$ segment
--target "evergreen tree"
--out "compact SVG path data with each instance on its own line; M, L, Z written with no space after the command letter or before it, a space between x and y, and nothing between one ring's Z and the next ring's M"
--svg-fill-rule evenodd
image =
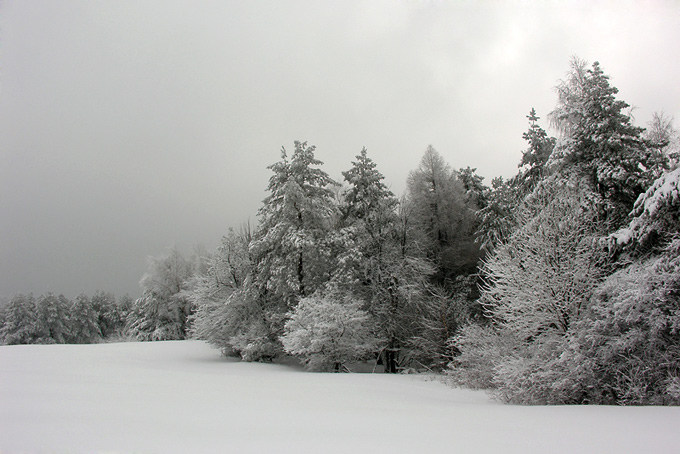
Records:
M552 122L562 134L553 154L559 172L565 175L579 175L583 182L606 200L605 210L610 224L614 229L621 226L637 198L667 165L666 161L643 136L643 128L634 126L629 115L623 112L629 105L615 97L619 90L609 84L609 80L596 61L589 70L583 61L575 59L567 80L560 83L557 88L559 100L556 109L550 114Z
M251 251L256 261L256 281L263 291L290 307L294 306L299 298L311 295L329 279L332 263L328 235L333 227L338 215L331 186L338 186L325 172L318 168L323 163L314 157L315 147L296 140L295 149L289 162L285 149L281 152L282 160L268 167L275 173L270 179L268 189L270 195L266 197L259 212L260 224L254 236Z
M38 336L37 343L54 343L63 344L68 342L72 338L69 313L71 304L69 300L62 295L56 296L49 292L40 296L36 302L37 324L37 330Z
M71 343L86 344L93 343L102 338L102 333L98 322L99 314L95 309L90 298L84 294L79 294L71 305L70 310L71 318L70 316L71 333L69 341Z
M546 131L541 128L537 122L539 119L533 107L527 117L530 124L529 130L523 134L522 138L528 142L529 148L523 152L522 160L519 165L521 171L516 177L517 180L516 184L520 187L523 194L527 194L531 192L542 179L546 176L547 170L547 164L550 157L555 146L556 139L547 135Z
M37 343L39 338L36 304L35 300L32 294L16 294L3 309L4 317L4 322L0 330L0 342L8 345Z

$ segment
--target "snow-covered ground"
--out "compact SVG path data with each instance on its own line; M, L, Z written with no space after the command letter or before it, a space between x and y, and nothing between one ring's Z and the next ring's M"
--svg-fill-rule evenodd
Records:
M200 341L129 343L71 346L0 346L0 453L306 453L402 453L615 453L680 452L680 407L528 407L503 405L489 400L483 392L452 389L439 382L409 375L357 374L315 374L280 365L245 363L227 359Z

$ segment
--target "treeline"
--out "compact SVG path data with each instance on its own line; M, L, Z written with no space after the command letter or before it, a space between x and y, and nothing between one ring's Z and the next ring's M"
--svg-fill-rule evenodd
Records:
M198 250L189 260L175 250L154 260L142 281L143 295L129 307L125 331L140 340L180 339L192 335L247 361L267 361L286 355L296 355L310 370L335 371L351 369L353 362L373 358L384 371L432 370L445 372L452 384L490 390L502 401L524 403L680 404L680 200L679 137L670 120L660 113L646 129L636 126L600 66L573 59L567 78L559 83L557 107L547 116L558 137L549 137L533 108L528 116L527 145L514 178L495 178L489 188L471 167L453 169L432 146L427 148L418 167L409 174L405 196L396 198L364 148L344 173L342 184L331 179L307 142L295 142L292 154L283 148L280 160L269 167L272 173L256 228L231 229L213 254Z
M0 310L0 344L79 344L94 343L106 340L117 340L125 337L127 316L134 302L127 295L117 300L113 294L102 292L97 292L91 296L80 294L72 301L64 296L46 293L36 298L31 294L17 294L5 305Z

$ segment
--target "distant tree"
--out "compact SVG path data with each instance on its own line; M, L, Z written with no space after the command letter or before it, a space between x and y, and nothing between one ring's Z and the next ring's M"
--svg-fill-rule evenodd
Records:
M674 121L673 117L668 117L662 112L655 112L643 136L648 140L651 146L668 159L672 169L676 169L680 161L680 133L674 125Z
M11 299L7 305L3 307L4 322L0 328L0 342L8 345L36 343L39 336L37 324L37 313L35 300L32 294L17 294Z
M71 303L67 298L62 295L57 296L51 293L47 293L40 296L36 301L37 325L38 338L35 343L54 343L63 344L68 342L71 338L70 309Z
M121 334L125 325L127 313L132 304L131 300L123 298L121 302L117 302L113 294L100 291L96 291L90 299L92 308L97 314L97 323L102 337L107 338Z
M441 282L453 278L462 271L469 272L475 269L479 258L479 248L474 241L474 233L476 225L475 209L466 204L466 190L456 171L452 170L442 157L432 146L428 146L418 168L409 174L407 185L407 202L410 206L412 230L421 246L426 257L438 264Z
M308 369L318 371L332 371L339 372L346 363L363 359L378 350L378 339L372 334L369 314L361 309L361 302L347 298L339 299L331 295L324 296L317 294L301 299L297 306L291 312L281 340L287 353L300 357Z
M149 270L140 281L143 291L142 296L134 302L133 306L127 317L128 330L131 335L141 340L161 340L184 339L188 329L188 318L191 312L191 304L188 297L190 283L194 275L194 271L191 263L181 255L177 249L173 247L167 255L150 258Z
M68 343L87 344L96 342L102 338L102 333L99 324L99 314L95 309L90 298L87 295L80 293L72 303L70 307L70 325L71 331Z
M488 195L486 205L477 212L479 222L476 233L476 240L479 244L482 250L490 253L500 244L506 241L517 227L517 220L515 216L516 207L520 205L522 197L516 185L517 179L505 180L501 177L497 177L492 180L492 188Z
M541 128L537 122L541 118L537 116L535 109L532 108L528 116L530 126L528 131L524 133L522 137L528 142L529 148L523 152L522 160L519 165L520 171L516 178L517 180L516 184L521 190L521 194L525 195L531 192L536 186L547 174L547 164L555 146L556 139L547 135L546 131Z

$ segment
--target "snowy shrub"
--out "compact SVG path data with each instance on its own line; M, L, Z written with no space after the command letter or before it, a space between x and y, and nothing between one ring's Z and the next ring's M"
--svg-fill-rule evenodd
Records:
M308 369L316 371L340 371L342 365L348 362L364 359L368 355L377 351L379 342L377 338L370 333L370 315L361 309L358 302L348 297L342 298L337 296L316 294L301 300L292 312L285 326L284 334L281 338L285 351L290 354L300 357Z
M588 403L587 392L590 375L590 366L571 346L569 336L547 334L529 343L521 343L513 350L513 354L503 356L495 366L493 379L495 386L493 397L506 403L537 405L548 405Z
M680 381L680 280L680 240L676 239L669 245L661 256L652 258L619 271L611 276L598 288L588 317L575 326L581 355L592 364L593 380L596 384L589 397L589 401L601 403L636 404L680 404L678 385Z
M474 389L490 389L495 387L494 378L495 368L502 358L511 354L513 347L518 342L507 333L502 333L493 327L470 324L461 329L459 333L450 340L450 347L460 352L449 364L447 374L452 385L466 387Z
M276 338L272 338L270 331L264 323L256 322L251 322L246 329L231 337L228 344L236 355L245 361L256 361L267 362L271 361L282 353L281 345Z
M443 370L451 360L456 350L449 342L450 338L466 323L469 316L470 306L468 298L475 276L461 276L449 285L453 290L447 290L442 287L432 287L428 295L417 304L413 316L415 328L413 335L407 339L405 343L411 354L421 364L426 365L427 369Z

